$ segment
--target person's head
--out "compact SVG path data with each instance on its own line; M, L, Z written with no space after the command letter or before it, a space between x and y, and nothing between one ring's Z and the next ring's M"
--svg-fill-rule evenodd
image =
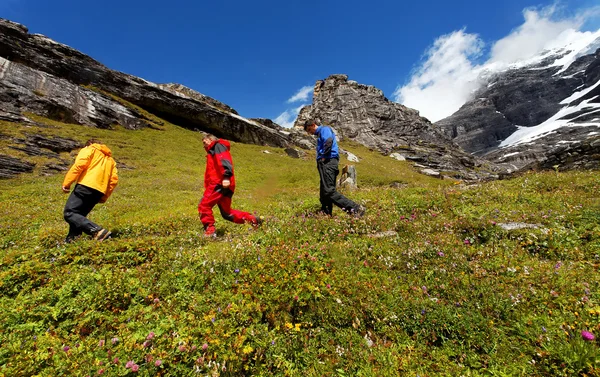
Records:
M309 120L304 123L303 127L306 132L312 135L314 135L315 134L318 127L315 121L313 120Z
M98 140L93 138L88 140L87 140L85 144L86 147L91 145L94 144L100 144L102 143Z
M208 148L213 142L218 140L219 139L215 136L211 134L205 133L207 134L204 134L202 141L205 148Z

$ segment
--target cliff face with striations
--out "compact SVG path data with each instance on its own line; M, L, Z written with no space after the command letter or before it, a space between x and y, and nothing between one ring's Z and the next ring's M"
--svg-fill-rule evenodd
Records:
M132 130L149 124L143 115L124 107L109 95L116 96L138 106L147 111L182 127L210 132L234 141L283 147L289 145L288 133L268 127L240 116L230 107L218 101L178 84L156 84L134 76L111 70L88 56L70 47L54 41L42 35L29 34L26 27L0 18L0 97L2 101L0 108L0 118L6 120L22 120L24 112L29 111L52 119L105 128L117 123Z

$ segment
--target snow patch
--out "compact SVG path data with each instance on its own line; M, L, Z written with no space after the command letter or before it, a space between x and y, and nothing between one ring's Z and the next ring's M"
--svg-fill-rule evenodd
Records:
M565 117L585 109L592 109L596 108L600 109L600 104L590 103L591 99L582 101L579 105L570 107L565 107L560 110L553 116L544 122L536 126L528 127L517 126L518 129L506 139L500 143L499 148L530 142L554 132L558 129L565 126L574 127L596 126L600 128L600 122L573 123L579 116L573 119L562 119Z
M597 83L581 91L577 92L575 92L570 96L561 101L560 104L568 104L586 95L594 89L600 85L600 79Z

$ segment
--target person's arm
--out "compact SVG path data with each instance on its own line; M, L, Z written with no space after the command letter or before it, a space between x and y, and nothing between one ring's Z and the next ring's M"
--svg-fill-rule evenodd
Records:
M323 155L326 156L330 155L333 143L333 138L335 137L332 130L328 127L324 127L322 131L320 137L324 138L323 149Z
M117 185L118 183L118 171L116 165L115 165L112 172L107 190L107 191L103 197L101 198L100 203L103 203L107 201L110 196Z
M67 173L64 179L62 184L62 188L64 192L69 192L70 187L73 183L77 181L80 175L89 165L92 155L94 149L86 147L79 152L73 165Z
M233 175L233 166L231 156L229 152L225 146L219 143L217 143L214 148L215 156L217 157L219 166L222 170L223 182L223 187L228 188L230 183L230 179Z

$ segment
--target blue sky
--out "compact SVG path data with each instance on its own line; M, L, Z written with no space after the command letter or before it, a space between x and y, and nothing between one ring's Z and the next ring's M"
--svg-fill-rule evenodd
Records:
M434 76L435 83L445 82L447 72L438 77L431 71L438 48L452 51L443 59L466 59L466 70L490 61L498 41L507 41L520 30L542 28L536 33L547 35L549 30L571 29L575 32L600 29L597 0L540 1L524 0L485 1L479 0L448 1L440 0L406 2L390 0L220 1L105 0L101 2L54 0L0 0L0 16L26 25L32 33L39 33L86 53L111 68L138 76L157 83L177 82L230 105L244 117L266 117L290 124L300 106L311 101L301 94L296 101L289 101L292 97L321 79L335 73L345 73L353 80L380 88L388 98L410 104L432 118L438 117L431 105L417 99L431 96L425 89L432 86L427 77ZM545 44L535 40L536 46Z

